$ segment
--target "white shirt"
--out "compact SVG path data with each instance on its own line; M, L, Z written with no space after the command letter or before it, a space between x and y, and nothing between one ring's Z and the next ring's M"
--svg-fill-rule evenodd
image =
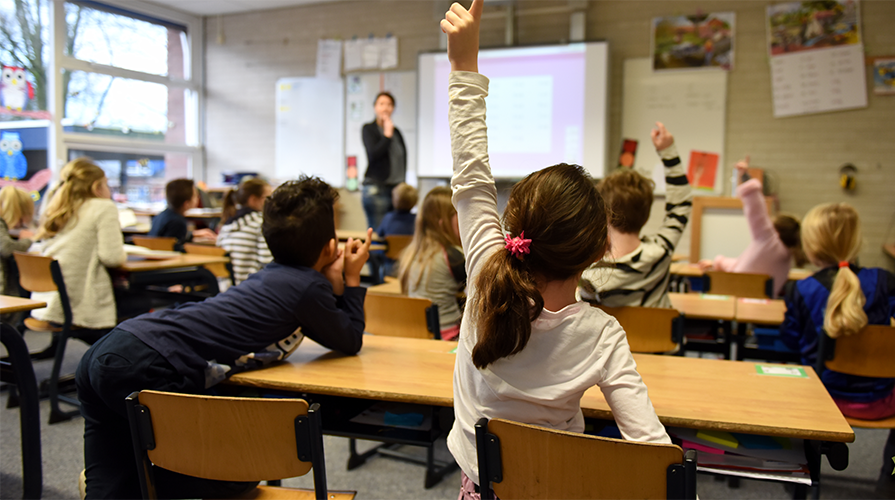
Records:
M555 312L544 309L532 325L531 337L525 348L517 354L497 360L483 369L475 368L470 355L479 337L467 307L462 323L454 372L454 401L455 421L448 438L448 447L466 475L479 484L474 425L479 418L501 418L575 432L585 430L579 402L584 392L593 385L600 386L623 436L630 440L671 443L656 415L630 352L624 332L615 319L583 302L577 302ZM497 197L487 152L487 130L485 124L485 100L489 79L476 73L451 72L449 85L450 103L449 112L454 168L452 180L453 202L458 211L460 233L467 259L468 295L471 300L476 292L474 286L478 269L491 253L503 250L504 244L497 211Z

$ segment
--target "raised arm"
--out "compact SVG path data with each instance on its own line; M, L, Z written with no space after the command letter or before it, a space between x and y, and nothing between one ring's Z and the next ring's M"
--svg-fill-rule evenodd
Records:
M488 93L488 79L477 73L478 33L483 0L475 0L468 11L455 2L441 23L442 30L448 35L448 54L452 67L449 84L449 114L453 163L453 175L451 181L453 192L452 201L457 209L460 234L466 257L467 274L472 277L477 266L503 241L497 208L497 194L490 168L487 146L487 131L485 121L485 98Z
M769 215L762 191L762 183L757 179L749 179L747 172L749 165L749 157L747 156L735 165L739 177L746 180L736 188L736 194L743 201L744 214L748 222L753 241L766 241L771 239L776 233Z
M671 251L675 249L688 222L692 209L692 189L688 181L675 146L673 137L666 129L662 123L657 122L655 127L651 132L651 137L655 147L665 167L666 185L666 194L665 217L656 237L659 243Z

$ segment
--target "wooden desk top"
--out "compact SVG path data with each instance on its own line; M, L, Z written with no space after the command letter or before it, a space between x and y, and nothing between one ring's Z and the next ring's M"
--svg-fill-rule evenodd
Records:
M387 281L381 284L368 287L366 292L369 294L392 295L402 295L400 282L396 280L394 281Z
M188 218L222 218L222 210L219 208L195 208L187 211L184 216ZM162 210L147 208L132 208L135 215L142 216L148 216L153 217L159 214Z
M159 260L128 260L121 266L115 269L127 272L138 272L187 267L201 266L206 264L225 263L229 262L229 258L221 256L215 256L195 254L183 254L174 258Z
M741 298L737 300L736 311L736 321L744 323L755 323L767 325L779 325L783 322L786 309L785 300L752 299Z
M697 319L706 319L729 320L735 319L736 305L736 299L730 296L690 293L668 293L673 307L682 313L687 317Z
M6 314L42 308L48 306L45 302L33 300L26 298L0 295L0 314Z
M700 277L704 274L702 270L700 270L697 264L692 264L685 261L681 262L674 262L671 264L669 272L673 275L688 277ZM810 270L802 269L791 269L788 274L788 279L792 281L796 281L807 278L813 274Z
M349 238L365 240L366 238L366 230L358 231L359 230L354 230L336 229L336 235L339 240L346 240ZM386 241L374 232L372 238L374 242L379 242L383 243Z
M634 356L659 418L665 425L704 429L712 429L775 436L852 442L855 435L812 369L803 367L808 378L783 377L757 374L755 363L640 354ZM361 353L356 356L344 356L328 350L307 339L287 361L265 369L236 374L229 381L234 384L294 392L303 392L366 399L452 407L452 377L455 355L450 352L457 344L443 341L366 335ZM599 388L593 387L583 396L582 407L585 416L611 419L611 412Z
M145 234L149 232L151 228L151 224L145 223L138 223L137 225L129 226L122 228L122 232L126 234Z

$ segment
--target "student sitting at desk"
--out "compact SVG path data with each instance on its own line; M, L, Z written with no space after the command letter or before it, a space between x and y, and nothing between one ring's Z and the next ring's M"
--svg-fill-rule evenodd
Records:
M451 188L444 186L439 186L432 189L425 197L417 220L413 240L402 255L400 263L399 279L403 293L412 297L428 298L438 306L441 338L445 340L455 340L459 334L461 314L457 296L465 286L466 280L465 259L460 244L459 231L457 227L457 212L451 201Z
M853 263L861 246L862 239L859 218L856 210L847 203L819 205L808 212L802 226L802 242L808 259L821 270L810 277L788 285L786 295L786 311L781 331L782 340L792 349L801 351L801 363L811 366L815 364L818 346L818 336L823 328L831 338L858 333L866 324L889 325L895 315L895 276L880 268L862 268ZM827 369L822 376L822 381L844 415L860 419L873 420L895 415L895 379L870 378L844 374Z
M22 189L12 185L8 185L0 189L0 294L19 296L20 288L17 281L13 282L10 278L16 278L8 273L9 263L14 251L26 252L32 244L33 233L27 229L31 222L34 214L34 202L30 195ZM10 233L17 232L19 239L14 239Z
M584 269L603 255L608 245L605 203L582 167L564 164L554 165L529 175L512 188L502 220L498 217L497 194L489 163L487 130L485 120L489 79L477 73L478 36L483 0L474 0L469 11L455 2L440 23L448 38L448 56L451 63L449 114L453 160L452 188L470 280L469 297L457 350L453 384L455 419L447 445L463 472L460 498L473 499L479 482L474 425L479 418L504 418L572 432L583 432L585 423L579 403L585 391L594 385L600 386L624 437L632 440L671 443L653 408L626 341L624 331L612 317L575 298L576 286Z
M193 237L215 239L217 235L211 229L200 229L189 232L187 221L184 214L189 210L196 207L198 203L198 192L192 179L175 179L167 183L166 189L167 208L152 219L151 228L147 236L162 237L173 237L177 239L174 247L176 251L184 252L183 244L192 241Z
M652 141L665 167L666 183L665 219L657 234L640 236L640 231L648 220L653 200L654 182L632 169L619 169L599 182L597 187L610 208L609 239L611 243L605 259L584 271L579 289L582 298L611 307L638 306L671 308L668 296L669 273L674 251L688 222L692 207L692 190L678 156L673 137L659 122L651 132Z
M703 260L698 264L702 270L712 269L725 272L765 274L771 276L774 282L774 296L779 296L788 280L788 274L794 259L798 268L808 262L801 247L799 219L788 215L778 215L771 221L762 192L762 183L757 179L750 179L747 170L749 166L749 156L738 162L735 167L742 183L736 189L737 196L742 200L744 213L749 225L752 240L748 247L736 258L732 258L719 255L713 260Z
M280 185L264 206L263 232L275 261L227 292L206 300L152 313L122 323L84 354L75 377L85 423L85 455L87 498L140 498L139 481L123 399L132 392L146 389L201 394L233 373L261 367L288 356L304 335L326 347L349 355L360 351L365 323L363 306L365 291L360 285L360 271L367 259L372 229L365 244L349 238L344 250L338 250L332 208L339 194L318 178L303 178ZM157 468L154 472L160 486L159 498L213 498L238 495L251 484L200 480Z
M411 211L418 202L418 190L403 181L392 190L392 202L395 209L385 214L376 232L381 239L391 235L400 235L413 236L416 217ZM381 259L384 263L383 272L385 276L393 276L395 261L385 256L383 251L373 251L373 258Z
M256 178L247 178L242 181L237 189L232 189L226 194L222 211L224 223L220 230L216 244L228 252L231 260L235 284L240 283L269 263L273 259L261 230L263 219L262 211L265 201L271 194L271 187L266 181Z

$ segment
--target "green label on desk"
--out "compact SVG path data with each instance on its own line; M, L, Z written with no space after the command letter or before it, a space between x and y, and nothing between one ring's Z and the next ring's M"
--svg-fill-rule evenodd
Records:
M801 378L808 378L803 368L799 367L773 366L756 364L755 366L758 374L762 375L766 375Z
M457 347L456 347L450 351L449 352L449 353L454 354L458 353L457 352Z

